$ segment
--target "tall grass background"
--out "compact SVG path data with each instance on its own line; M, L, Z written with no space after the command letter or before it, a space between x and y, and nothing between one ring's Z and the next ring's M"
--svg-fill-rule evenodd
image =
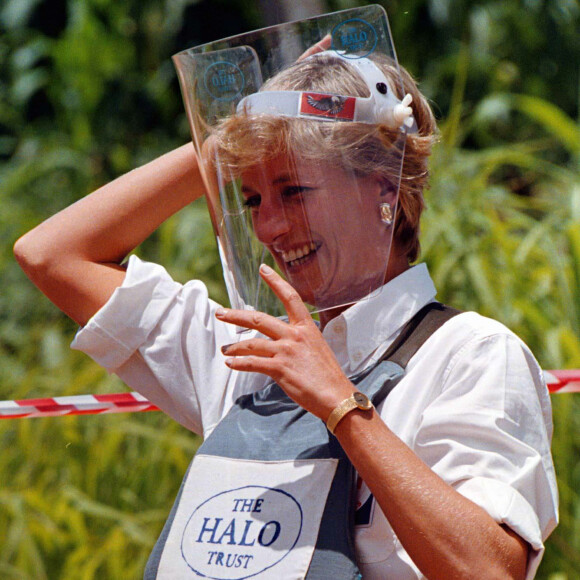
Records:
M518 2L429 2L386 3L401 61L420 77L424 90L439 106L441 138L431 161L432 180L422 230L422 259L428 263L442 301L500 319L530 345L543 368L580 368L580 136L578 124L578 37L580 6L572 1L525 2L525 12ZM11 248L16 238L45 218L109 180L189 139L169 54L184 47L262 25L259 2L114 2L110 0L8 0L0 9L0 396L1 400L123 391L124 385L68 346L76 328L27 281L12 259ZM159 413L0 421L0 577L9 579L120 580L139 578L199 439ZM538 579L573 580L580 575L580 395L554 395L554 455L560 492L562 522L550 538ZM203 278L215 300L227 301L205 203L200 200L169 220L138 251L142 257L162 262L178 280ZM326 2L323 8L334 9L361 4L354 2ZM543 61L538 55L547 55L559 65L556 71ZM517 51L527 51L525 61L518 61Z

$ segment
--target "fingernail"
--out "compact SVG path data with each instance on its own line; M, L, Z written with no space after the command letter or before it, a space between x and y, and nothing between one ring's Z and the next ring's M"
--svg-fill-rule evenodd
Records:
M219 318L225 316L227 313L227 309L223 308L218 308L215 313L215 316Z
M272 268L265 264L261 264L260 269L260 271L264 274L268 275L274 272Z
M227 354L228 349L233 345L231 344L226 344L221 347L221 351L223 355Z
M228 358L225 360L225 364L228 366L231 366L233 363L234 359L232 358Z

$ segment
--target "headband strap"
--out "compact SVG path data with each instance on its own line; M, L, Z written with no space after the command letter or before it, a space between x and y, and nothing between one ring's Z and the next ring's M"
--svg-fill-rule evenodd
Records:
M407 93L402 101L397 98L384 74L374 62L368 58L348 59L339 53L327 51L323 54L330 54L355 67L369 89L371 97L357 97L315 92L287 91L261 91L247 96L238 103L237 112L244 110L250 114L267 114L294 117L303 117L325 121L349 121L373 124L385 124L394 129L404 128L408 133L417 132L417 126L410 105L413 97ZM308 58L316 58L321 52Z

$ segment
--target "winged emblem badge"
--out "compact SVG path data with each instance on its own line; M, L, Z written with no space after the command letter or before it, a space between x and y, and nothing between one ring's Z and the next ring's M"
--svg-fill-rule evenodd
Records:
M312 94L308 94L306 98L309 105L314 108L330 115L337 115L342 111L347 100L347 97L337 96L324 96L316 99Z

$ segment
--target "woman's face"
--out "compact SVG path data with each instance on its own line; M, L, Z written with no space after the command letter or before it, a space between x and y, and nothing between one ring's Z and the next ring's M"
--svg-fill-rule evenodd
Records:
M321 309L341 305L358 300L384 283L391 238L392 229L381 220L379 204L389 201L394 212L397 192L390 191L383 180L373 177L357 177L336 165L299 160L294 163L286 156L281 155L268 162L250 169L242 175L242 189L246 206L251 211L253 227L257 237L266 247L287 279L299 293L304 301Z

